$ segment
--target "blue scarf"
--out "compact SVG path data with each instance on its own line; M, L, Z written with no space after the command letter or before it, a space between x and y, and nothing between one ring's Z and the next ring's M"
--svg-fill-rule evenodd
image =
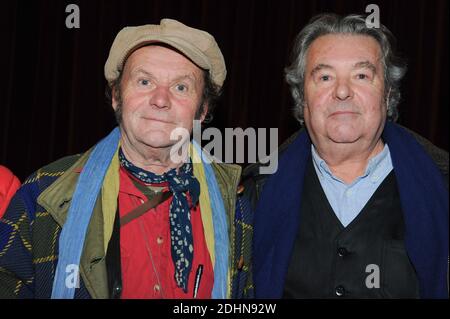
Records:
M188 281L193 261L193 253L194 249L190 209L186 194L189 191L194 206L198 201L200 190L200 186L198 181L193 175L192 163L186 163L180 167L178 174L176 169L172 169L162 175L157 175L153 173L137 167L127 160L121 149L119 149L119 158L120 164L124 167L135 177L142 182L150 184L159 184L168 182L169 188L173 195L169 210L169 214L171 241L171 254L175 269L174 277L178 287L182 288L186 294L188 290Z
M441 173L433 161L425 151L409 133L394 123L387 122L382 137L389 146L395 175L397 180L405 224L405 246L409 257L416 271L420 288L420 297L425 298L448 298L447 287L448 248L449 206L449 195ZM307 161L311 155L311 142L305 130L291 143L279 160L278 171L267 180L255 212L253 245L254 249L253 257L255 292L256 298L282 298L284 284L296 235L301 218L301 197Z
M96 200L101 189L106 172L117 149L120 137L120 130L116 127L110 134L95 146L87 161L79 178L71 203L66 221L60 235L59 242L59 249L58 264L56 269L51 299L73 299L75 291L79 282L79 265L86 234ZM73 284L67 281L68 270L75 270L74 277L78 279Z
M208 194L210 199L213 222L214 234L215 243L214 244L215 257L214 272L214 283L212 293L212 299L223 299L227 298L227 289L229 274L228 266L229 260L229 245L230 239L228 235L229 231L224 203L222 197L223 196L220 190L211 164L211 160L202 150L200 146L197 142L193 141L193 145L197 153L200 154L202 163L205 173L206 180L208 188Z

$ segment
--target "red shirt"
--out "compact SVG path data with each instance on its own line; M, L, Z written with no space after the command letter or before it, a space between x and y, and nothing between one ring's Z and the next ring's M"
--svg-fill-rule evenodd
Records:
M2 217L6 210L10 201L14 195L21 184L19 180L9 169L5 167L0 165L0 218Z
M173 197L170 198L122 227L120 235L122 278L122 298L168 298L175 299L193 298L193 291L196 273L199 265L203 265L203 272L198 290L197 297L203 299L210 298L214 281L213 269L206 243L200 211L198 203L191 211L191 218L194 248L193 265L189 276L187 293L177 286L174 277L175 270L171 254L169 216L169 207ZM119 212L122 217L147 200L144 194L136 188L131 179L137 180L125 171L122 167L120 173L119 206Z

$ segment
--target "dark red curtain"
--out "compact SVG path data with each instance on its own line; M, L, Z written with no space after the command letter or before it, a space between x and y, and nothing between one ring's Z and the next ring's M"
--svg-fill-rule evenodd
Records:
M105 81L103 75L103 66L116 33L124 26L154 23L165 17L174 18L188 25L206 30L215 36L226 59L228 73L223 96L216 111L212 125L221 129L228 127L278 127L280 142L299 128L291 114L292 101L283 77L283 69L287 65L293 40L299 31L313 15L323 12L335 12L340 14L363 13L369 3L379 4L381 21L397 36L399 49L408 62L409 69L402 86L403 97L400 106L400 123L416 131L442 148L448 150L448 33L449 9L447 0L435 1L343 1L253 0L247 1L213 0L145 0L139 1L47 0L43 1L3 1L0 9L1 37L0 62L0 163L9 167L22 179L40 167L63 156L84 151L109 132L115 125L113 114L104 96ZM66 5L76 3L80 9L80 29L66 29Z

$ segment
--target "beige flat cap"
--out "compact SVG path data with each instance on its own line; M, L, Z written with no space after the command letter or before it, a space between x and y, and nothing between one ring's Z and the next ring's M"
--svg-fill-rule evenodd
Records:
M201 68L209 71L212 81L221 88L226 77L226 68L223 56L213 36L204 31L189 27L173 19L162 19L159 25L145 25L133 27L125 27L118 33L114 41L110 50L109 56L105 64L104 71L106 80L110 83L118 78L119 74L122 69L125 62L131 53L141 47L151 43L164 43L180 51L197 65Z

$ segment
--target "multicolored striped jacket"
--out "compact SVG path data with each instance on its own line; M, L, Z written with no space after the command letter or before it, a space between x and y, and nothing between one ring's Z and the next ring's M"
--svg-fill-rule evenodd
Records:
M65 221L71 199L81 170L89 155L89 151L83 154L65 157L38 170L26 180L13 198L4 216L0 221L0 298L50 298L58 257L60 232ZM253 293L251 269L252 215L249 204L238 185L241 171L241 167L234 165L212 163L213 167L223 198L228 217L230 245L229 271L230 275L229 296L233 298L251 298ZM108 272L103 244L103 230L101 200L97 200L87 234L80 265L80 288L76 289L75 298L110 298L112 293L108 283Z

